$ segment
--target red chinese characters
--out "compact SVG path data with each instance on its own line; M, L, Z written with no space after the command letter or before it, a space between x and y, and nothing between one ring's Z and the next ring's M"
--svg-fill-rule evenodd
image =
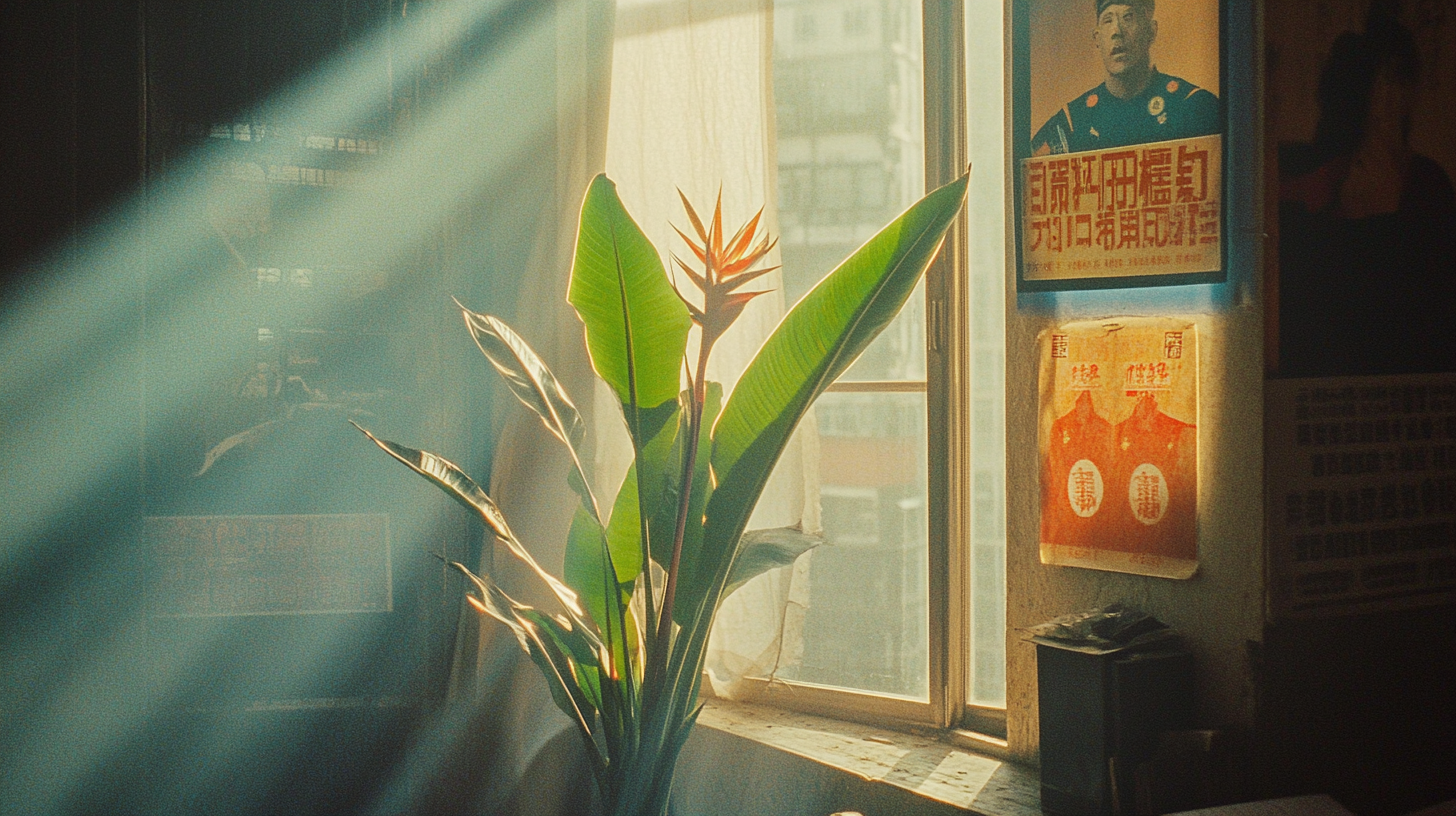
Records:
M1222 230L1219 198L1220 144L1217 136L1094 152L1037 157L1023 162L1023 251L1029 277L1090 277L1200 271L1216 268Z
M1114 462L1109 476L1124 492L1109 523L1110 540L1104 545L1109 549L1155 556L1188 559L1196 559L1196 427L1162 412L1154 393L1140 394L1131 416L1116 426L1114 437Z

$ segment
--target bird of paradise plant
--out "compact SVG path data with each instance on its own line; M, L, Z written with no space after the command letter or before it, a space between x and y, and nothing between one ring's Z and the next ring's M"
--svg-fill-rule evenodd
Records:
M745 532L749 516L793 430L811 405L897 314L936 253L965 195L966 176L927 195L844 261L796 304L761 347L725 403L721 385L706 380L707 362L715 344L760 292L740 289L773 269L758 266L774 245L759 233L761 212L726 238L719 199L708 225L682 196L692 235L679 231L700 268L671 257L698 291L688 298L670 282L657 251L629 215L608 178L595 177L583 202L568 298L584 324L587 349L595 371L616 393L633 446L633 462L608 514L604 514L582 468L584 424L565 390L532 349L504 321L461 307L468 331L515 395L571 453L568 481L580 498L568 535L561 580L538 565L489 495L454 464L436 455L370 436L380 447L481 517L505 547L547 585L561 608L551 614L515 601L491 578L452 561L474 589L468 602L507 627L543 674L557 706L573 721L585 744L603 810L610 816L666 815L676 759L699 713L698 694L709 631L721 601L749 579L773 567L787 565L819 540L793 527ZM687 359L691 326L700 328L695 361Z

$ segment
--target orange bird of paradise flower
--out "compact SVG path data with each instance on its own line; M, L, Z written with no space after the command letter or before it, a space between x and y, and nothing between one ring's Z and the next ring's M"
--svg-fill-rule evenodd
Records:
M728 330L752 299L771 290L738 292L739 287L781 267L751 268L769 253L777 243L765 233L755 244L762 213L762 208L725 243L723 234L720 190L713 215L711 228L707 229L685 195L678 189L686 213L698 238L697 243L680 229L674 227L704 268L701 275L674 254L672 258L703 294L702 308L697 307L678 291L679 296L687 306L694 322L702 328L701 348L706 351Z

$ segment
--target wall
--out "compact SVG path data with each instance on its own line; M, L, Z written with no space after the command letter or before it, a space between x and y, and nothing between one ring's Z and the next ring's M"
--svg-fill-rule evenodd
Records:
M18 536L13 488L48 483L31 464L14 460L0 479L0 648L0 764L7 768L0 812L194 812L203 796L215 812L357 812L401 776L419 775L405 751L432 736L426 709L440 698L459 585L446 604L404 604L364 622L331 616L347 636L314 640L322 616L262 616L203 622L187 631L152 614L153 561L134 536L145 504L138 488L141 406L139 276L116 273L132 255L111 265L87 265L99 233L125 249L139 235L144 152L163 141L143 127L143 103L194 101L223 123L253 99L225 98L212 86L264 61L219 46L245 41L249 25L301 37L311 10L277 3L194 4L182 17L205 26L212 39L173 36L156 24L161 5L132 1L68 2L4 5L0 13L0 287L0 333L10 342L31 322L50 367L28 366L26 343L0 342L7 365L0 397L0 438L44 453L51 470L73 481L47 498L78 496ZM449 224L431 215L430 257L407 269L442 270L425 286L412 286L381 315L394 320L421 301L423 335L439 327L439 343L416 343L418 358L444 368L464 358L476 373L489 368L464 333L446 295L456 294L477 309L508 310L542 205L535 190L550 189L555 166L531 153L500 162L498 189L514 189L509 208L464 201ZM439 433L432 440L410 441L448 454L487 475L493 435L485 409L476 446L457 443L470 430L465 388L490 381L484 375L460 379L414 401ZM530 108L540 98L554 115L554 72L499 73L520 96L476 94L476 102L495 102L494 117L471 115L471 124L534 135ZM441 585L444 575L424 545L400 536L392 579L402 599L419 564L427 575L417 586ZM389 469L394 494L436 501L436 492L375 451L370 456ZM199 48L204 70L180 71L159 82L159 53ZM553 36L548 7L517 3L518 21ZM423 703L382 699L385 676L410 689ZM94 378L96 395L83 406L67 395ZM325 12L358 12L390 4L329 4ZM428 761L453 760L448 733ZM465 128L461 149L487 144L484 136ZM476 753L469 772L482 779L491 759ZM511 36L510 21L496 18L488 33ZM311 60L286 61L290 77L316 64ZM105 298L72 297L56 310L62 288ZM105 324L92 345L77 327ZM400 81L410 76L402 59L392 65ZM448 167L450 176L468 178L472 168ZM143 18L153 38L142 48ZM436 443L451 432L452 450Z
M1456 609L1448 606L1311 620L1274 620L1266 629L1260 667L1258 782L1264 790L1276 793L1329 792L1356 812L1397 813L1456 798L1456 785L1448 768L1456 747ZM1370 0L1270 0L1266 1L1268 80L1264 131L1272 154L1277 146L1310 141L1319 115L1316 91L1320 74L1337 35L1363 30ZM1409 134L1412 149L1439 162L1449 176L1456 173L1456 120L1451 103L1456 96L1456 4L1449 0L1407 0L1383 4L1413 35L1422 63ZM1432 270L1448 313L1451 307L1449 268ZM1279 173L1271 167L1271 193Z
M1034 649L1018 630L1057 616L1120 601L1149 612L1183 632L1197 660L1198 725L1248 731L1255 721L1255 683L1246 643L1260 640L1263 621L1262 346L1263 327L1260 258L1260 172L1258 17L1252 0L1229 0L1225 48L1228 133L1225 155L1229 202L1224 231L1229 245L1227 283L1150 289L1016 294L1016 271L1008 262L1006 326L1007 524L1007 616L1008 738L1013 756L1027 760L1037 759L1037 692ZM1191 579L1180 581L1039 564L1039 496L1037 440L1037 334L1067 321L1118 316L1183 316L1193 318L1198 326L1200 375L1198 517L1200 569Z
M22 271L40 261L36 256L70 239L71 232L112 204L141 179L139 90L136 4L109 3L86 6L71 1L46 4L7 4L0 18L0 116L0 138L6 148L0 152L0 272L5 283L20 282Z

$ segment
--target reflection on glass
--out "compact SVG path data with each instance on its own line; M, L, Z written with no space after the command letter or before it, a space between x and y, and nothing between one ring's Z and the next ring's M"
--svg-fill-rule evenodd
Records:
M837 264L925 193L921 27L919 3L906 0L779 0L775 3L773 68L778 152L780 241L787 301L792 303ZM842 379L849 380L924 379L924 289L913 295L900 316Z
M779 189L778 212L786 298L791 304L837 264L925 193L922 62L920 4L915 0L779 0L775 4L773 66ZM778 678L928 699L928 638L925 396L921 393L837 393L822 396L814 409L819 438L819 498L826 544L811 554L798 579L808 582L801 646L783 652L799 659L778 665ZM923 284L901 313L840 381L925 381Z
M819 430L820 499L826 543L808 556L808 607L804 615L802 660L797 666L781 667L778 677L928 699L928 657L925 397L920 394L886 393L829 393L814 408Z
M779 219L785 293L791 303L925 192L925 140L919 0L777 0L773 24L773 91L778 131ZM811 554L799 580L809 581L800 657L792 664L779 663L777 678L929 699L926 576L926 406L924 393L838 392L825 394L814 408L820 454L818 494L827 544ZM898 317L840 380L925 380L925 291L921 286Z

